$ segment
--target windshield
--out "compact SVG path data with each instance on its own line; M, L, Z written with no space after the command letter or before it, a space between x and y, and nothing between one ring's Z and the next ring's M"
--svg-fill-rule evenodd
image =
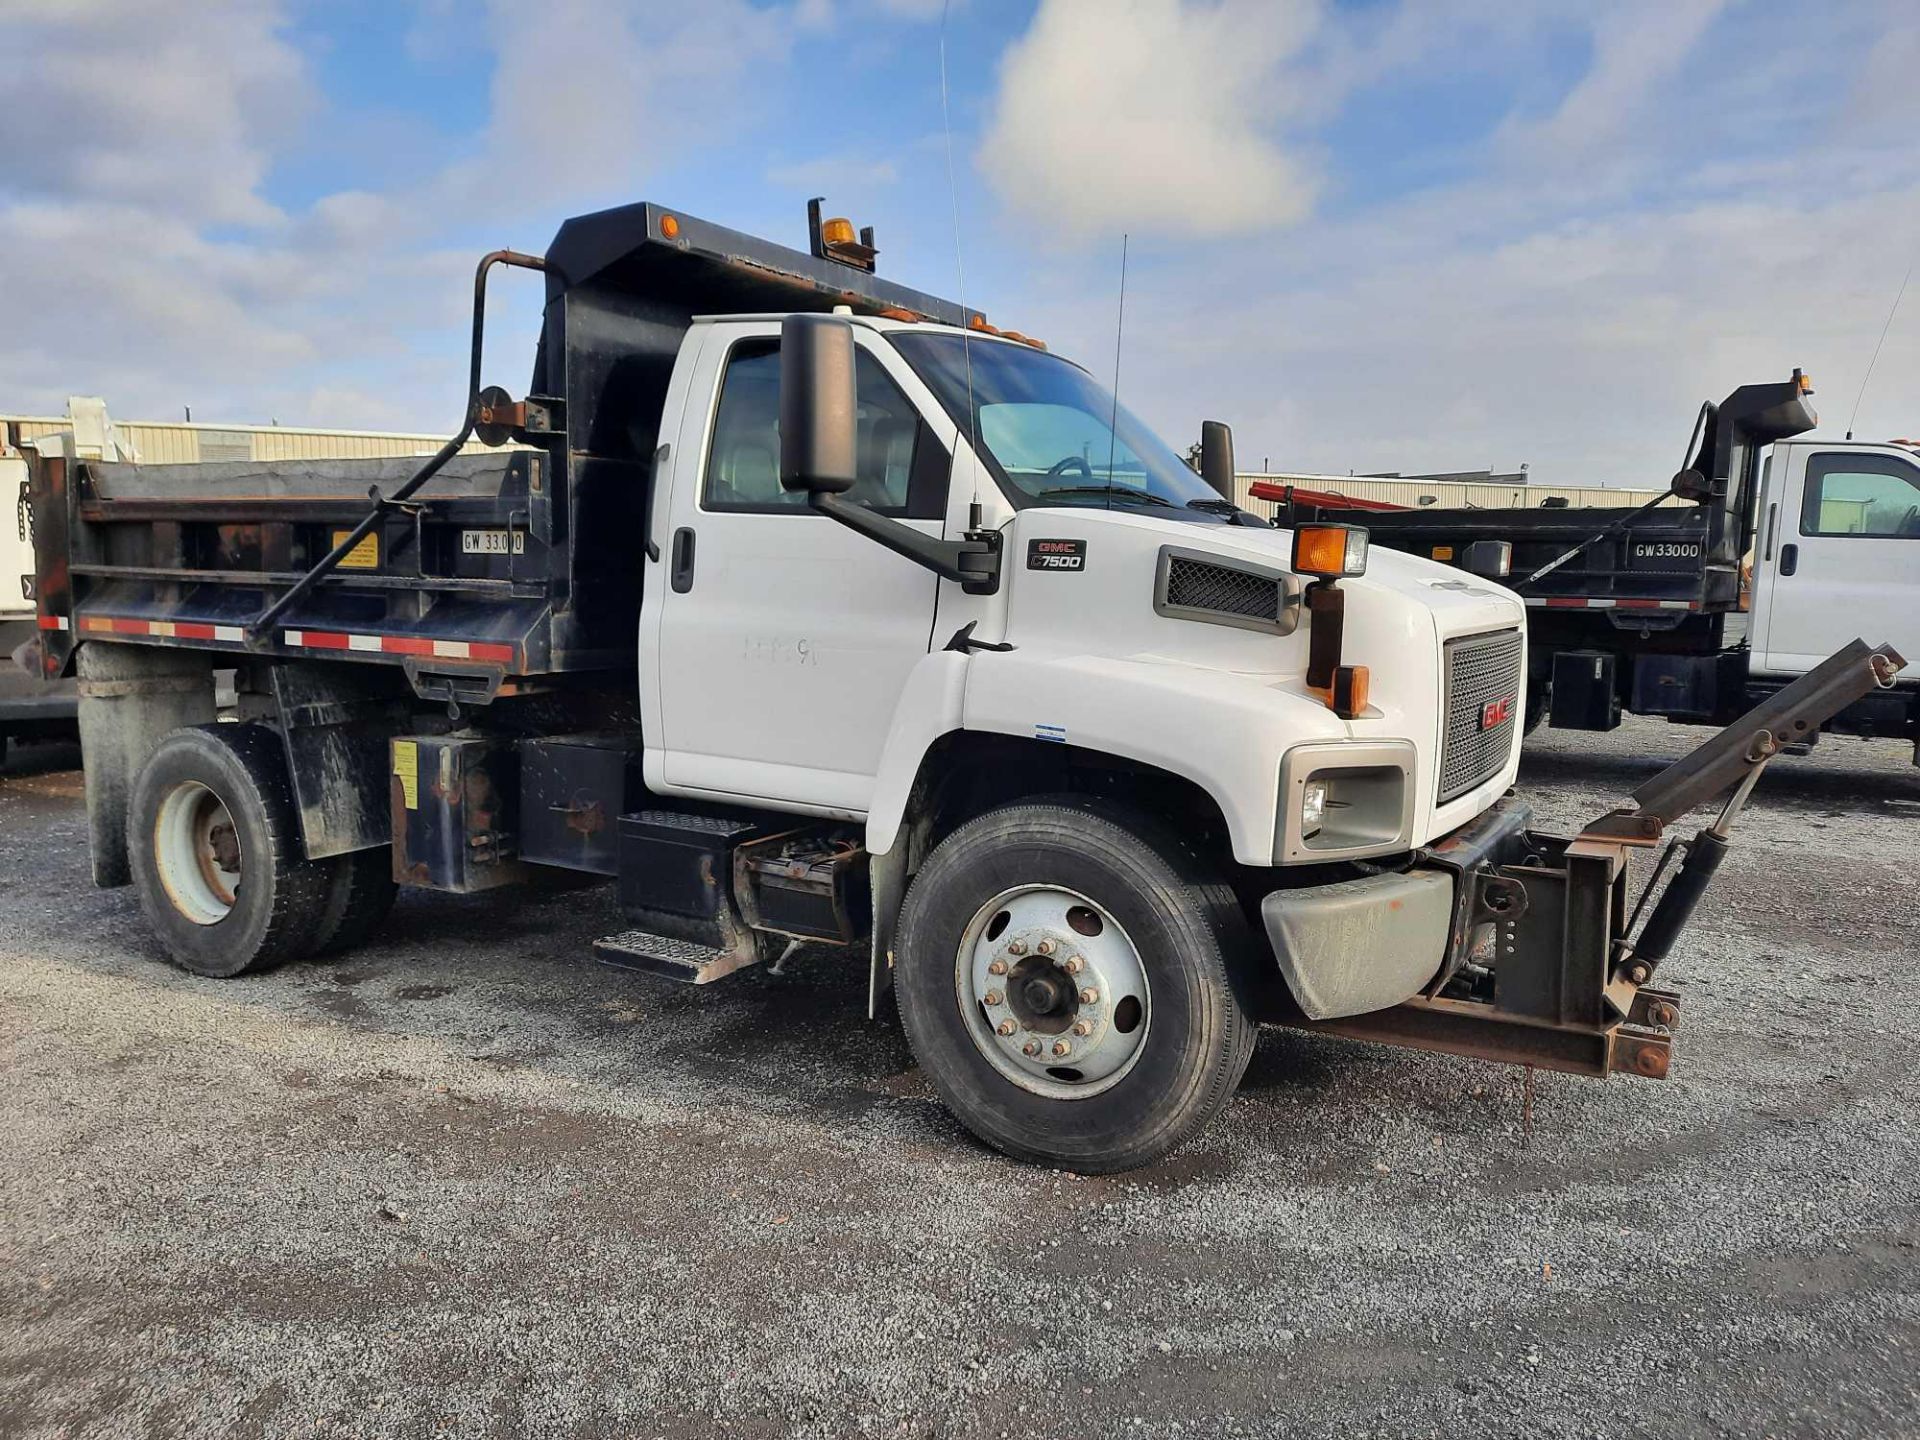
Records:
M1050 354L1020 345L986 341L969 345L957 334L893 332L889 338L941 401L964 434L976 434L987 462L1017 494L1040 504L1186 508L1194 501L1219 503L1219 497L1174 452L1124 408L1116 409L1113 395L1075 365ZM974 414L967 415L970 387Z

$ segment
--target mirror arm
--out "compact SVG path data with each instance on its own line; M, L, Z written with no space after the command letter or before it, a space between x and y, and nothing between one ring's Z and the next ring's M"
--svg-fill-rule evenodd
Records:
M813 509L946 579L960 584L968 594L996 594L1000 576L1000 537L997 532L970 532L965 540L951 541L930 536L832 492L816 491L809 493L808 502Z

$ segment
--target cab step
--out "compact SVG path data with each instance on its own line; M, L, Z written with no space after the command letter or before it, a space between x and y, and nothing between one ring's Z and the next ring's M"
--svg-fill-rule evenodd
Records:
M735 948L719 948L693 941L635 929L599 939L591 946L596 959L607 965L649 973L686 984L704 985L759 961L761 955L750 939Z

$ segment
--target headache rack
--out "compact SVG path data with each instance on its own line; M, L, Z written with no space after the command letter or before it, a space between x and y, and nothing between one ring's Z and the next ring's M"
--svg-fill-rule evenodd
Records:
M821 240L806 254L645 202L566 221L543 258L502 250L484 256L475 270L467 408L459 431L430 458L150 466L34 456L29 486L36 554L35 598L44 674L68 674L78 642L95 639L294 657L344 658L403 667L421 696L484 704L517 678L632 669L644 564L654 558L647 531L652 474L666 450L657 429L682 338L697 315L832 310L982 326L978 313L872 274L870 236L857 263ZM525 399L481 384L487 277L498 266L545 273L545 319Z

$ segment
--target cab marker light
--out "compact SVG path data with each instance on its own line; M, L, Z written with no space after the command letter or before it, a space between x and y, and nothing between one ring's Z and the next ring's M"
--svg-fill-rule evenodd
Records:
M1364 527L1339 524L1305 524L1295 528L1292 569L1296 572L1329 581L1363 575L1366 571L1370 533Z

